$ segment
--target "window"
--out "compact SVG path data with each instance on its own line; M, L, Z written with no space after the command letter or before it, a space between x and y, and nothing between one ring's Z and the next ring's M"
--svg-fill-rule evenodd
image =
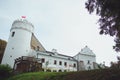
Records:
M89 65L88 70L91 70L91 67Z
M94 61L93 63L93 68L96 69L96 65L97 65Z
M16 32L12 32L12 37L14 37L15 33Z
M60 60L59 65L62 65L62 62Z
M91 64L90 63L89 59L87 64Z
M55 59L54 62L55 66L57 63L57 61Z
M62 72L61 68L58 72Z
M74 62L73 66L76 67L76 64Z
M64 66L67 66L67 62L64 62Z
M44 63L45 61L44 57L43 59L42 57L41 62Z

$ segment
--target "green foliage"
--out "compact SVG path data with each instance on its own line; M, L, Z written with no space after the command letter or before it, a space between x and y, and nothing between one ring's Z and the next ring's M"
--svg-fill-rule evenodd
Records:
M113 69L120 69L120 57L117 57L118 61L116 62L111 62L111 64L110 68Z
M117 52L120 51L120 0L87 0L86 4L85 2L86 7L90 14L91 13L96 12L97 15L100 16L99 20L98 20L100 27L100 34L107 34L111 36L115 36L115 40L114 40L116 44L115 45L114 47L113 45L113 50L114 48Z
M51 70L49 69L47 69L46 72L51 72Z
M99 63L98 65L98 69L103 69Z
M41 71L44 71L44 69L43 67Z
M8 65L4 65L0 64L0 79L4 79L9 77L10 75L11 77L12 71L12 70L10 66Z
M58 72L55 70L53 70L53 72Z

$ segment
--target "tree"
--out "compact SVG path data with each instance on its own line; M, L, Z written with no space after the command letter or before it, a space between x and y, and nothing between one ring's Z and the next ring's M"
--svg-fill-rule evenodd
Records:
M95 14L101 17L99 18L98 22L100 26L100 34L110 35L110 36L114 37L115 45L114 44L113 49L115 49L115 51L120 52L120 0L87 0L87 3L86 1L85 6L90 14L94 12L97 13Z
M49 64L49 61L46 61L45 65L46 67L46 72Z
M12 69L7 63L6 65L0 64L0 79L3 80L6 78L10 77L12 74Z
M1 63L5 49L7 42L4 40L0 39L0 63Z

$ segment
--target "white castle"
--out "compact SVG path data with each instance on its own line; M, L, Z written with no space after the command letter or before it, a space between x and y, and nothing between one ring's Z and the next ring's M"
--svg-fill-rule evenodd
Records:
M58 53L56 49L54 49L51 51L47 51L38 40L35 36L34 33L34 26L29 22L25 19L19 19L21 20L16 20L14 21L10 30L10 34L7 45L5 51L2 61L2 64L8 64L12 67L14 66L14 62L16 58L23 56L33 56L40 59L42 63L42 68L45 69L47 63L47 68L51 70L52 71L56 70L57 72L60 71L74 71L87 70L96 69L96 55L86 46L82 49L81 50L79 53L72 57L73 56L69 56Z

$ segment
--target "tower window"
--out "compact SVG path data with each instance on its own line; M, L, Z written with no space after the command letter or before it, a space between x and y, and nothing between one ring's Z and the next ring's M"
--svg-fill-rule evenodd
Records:
M16 32L12 32L12 37L14 37L15 33Z

